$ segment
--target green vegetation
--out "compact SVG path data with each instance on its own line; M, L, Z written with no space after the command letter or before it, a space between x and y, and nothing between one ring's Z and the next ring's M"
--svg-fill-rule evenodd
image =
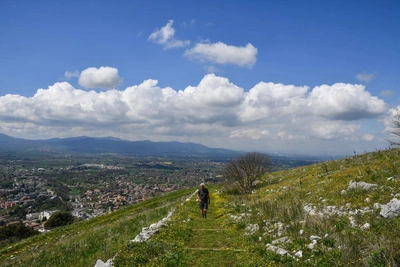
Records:
M45 229L52 229L58 227L67 225L72 224L75 220L74 216L72 216L72 214L68 212L56 212L46 221L45 226L44 224Z
M192 190L181 190L169 194L163 197L151 199L138 204L124 207L116 212L94 218L90 220L80 222L70 225L59 227L47 233L39 235L17 242L12 245L0 246L0 266L93 266L98 259L106 260L113 257L119 251L121 247L126 245L129 240L134 239L141 229L159 220L167 214L171 207L183 201Z
M379 215L380 209L376 203L385 204L395 197L400 197L400 149L370 153L289 170L269 173L259 181L251 194L232 195L221 185L208 186L211 194L211 203L206 219L202 219L195 196L186 202L187 197L195 192L195 188L181 190L133 205L123 207L119 211L55 229L48 233L32 237L0 248L0 266L93 266L98 258L104 261L114 257L114 266L212 266L400 266L400 218L387 219ZM164 218L171 209L175 211L167 227L162 229L148 241L128 244L142 229ZM373 189L347 189L351 180L377 184Z
M30 228L25 226L21 221L17 223L0 227L0 244L3 244L8 242L15 241L30 237L31 236L39 234L39 232L35 231L34 230Z

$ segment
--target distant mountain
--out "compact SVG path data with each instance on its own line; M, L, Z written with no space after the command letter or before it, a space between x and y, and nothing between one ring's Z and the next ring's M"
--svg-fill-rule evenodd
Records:
M4 134L0 134L0 150L14 151L16 152L20 151L51 150L67 152L86 153L107 153L126 154L140 156L154 156L179 157L183 156L188 157L213 157L232 158L238 156L241 152L226 149L212 148L199 144L193 143L169 142L153 142L148 140L142 141L129 141L111 137L97 138L84 136L69 138L56 138L45 140L30 140L11 137Z
M217 148L212 148L196 143L185 143L173 141L171 142L153 142L148 140L140 141L129 141L120 139L113 137L100 137L102 138L84 136L68 138L56 138L45 140L31 140L12 137L0 133L0 152L13 152L46 153L51 152L78 153L98 154L102 153L109 154L119 154L142 157L152 156L197 159L205 159L215 161L225 162L228 160L236 158L246 152ZM330 159L326 157L305 155L270 155L276 169L284 169L292 167L308 165Z

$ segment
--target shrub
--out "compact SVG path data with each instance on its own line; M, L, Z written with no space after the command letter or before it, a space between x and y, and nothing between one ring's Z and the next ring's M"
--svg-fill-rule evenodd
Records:
M46 221L45 226L44 224L45 229L50 229L65 225L72 224L74 221L74 217L71 213L67 212L56 212Z

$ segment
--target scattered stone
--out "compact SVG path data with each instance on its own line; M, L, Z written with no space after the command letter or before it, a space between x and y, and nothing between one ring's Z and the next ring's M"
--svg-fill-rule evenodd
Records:
M293 255L298 258L302 258L302 251L301 250L297 252Z
M254 235L258 230L259 232L259 225L257 224L248 224L250 225L246 226L245 231L246 229L246 235Z
M272 244L268 244L266 245L268 250L272 251L282 256L287 255L291 255L287 253L289 252L288 251L282 248L276 246L270 245Z
M311 249L312 251L314 249L317 244L317 240L312 240L312 241L308 246L307 244L307 248Z
M351 216L349 216L349 220L352 227L356 227L357 225L353 217Z
M94 267L113 267L112 259L107 260L106 262L104 262L101 260L97 260L97 261Z
M287 237L283 237L272 241L271 243L274 245L278 244L282 244L291 243L292 241Z
M385 205L381 205L381 208L380 215L385 218L392 218L396 217L400 215L400 200L396 199L398 198L393 198L390 202Z
M283 236L281 235L285 232L286 228L284 224L280 222L279 222L275 224L275 228L277 229L277 235L279 236Z
M349 185L347 189L358 189L369 190L374 188L378 186L377 184L371 184L364 182L356 182L350 181Z
M313 236L310 236L310 240L312 241L315 240L319 240L322 238L320 237L315 235L311 235Z
M365 223L361 228L363 230L368 230L370 228L370 224L369 223Z

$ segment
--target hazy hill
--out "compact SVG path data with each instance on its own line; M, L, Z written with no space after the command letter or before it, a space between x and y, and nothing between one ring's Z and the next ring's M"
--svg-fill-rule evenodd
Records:
M251 194L237 196L223 190L223 186L208 184L211 194L211 205L206 219L201 219L195 198L186 199L195 192L195 188L183 190L127 207L117 212L72 225L57 229L49 233L33 237L18 243L0 245L0 261L2 266L94 266L98 259L105 261L115 256L116 266L232 266L237 265L246 266L400 266L400 217L384 216L382 212L393 199L400 199L400 149L385 150L288 170L270 173L263 178ZM141 230L165 217L169 211L175 211L169 224L147 242L129 244Z
M212 157L235 157L241 152L226 149L212 148L199 144L193 143L169 142L136 141L127 141L111 137L97 138L84 136L71 138L57 138L45 140L30 140L11 137L0 133L0 150L19 151L24 151L28 150L33 151L43 150L43 149L68 152L87 153L109 153L126 154L140 156L164 156L168 157L173 156L199 157L203 156Z
M142 157L154 156L167 157L175 157L193 159L207 159L215 161L226 161L237 157L245 152L231 150L218 148L212 148L196 143L183 143L174 141L168 142L153 142L148 140L140 141L129 141L111 137L96 138L83 136L70 138L56 138L45 140L30 140L11 137L0 133L0 151L23 152L28 152L33 153L47 151L71 153L88 153L93 154L97 153L120 154ZM288 167L308 165L313 163L320 162L327 159L327 157L304 155L270 155L275 165L282 169Z

